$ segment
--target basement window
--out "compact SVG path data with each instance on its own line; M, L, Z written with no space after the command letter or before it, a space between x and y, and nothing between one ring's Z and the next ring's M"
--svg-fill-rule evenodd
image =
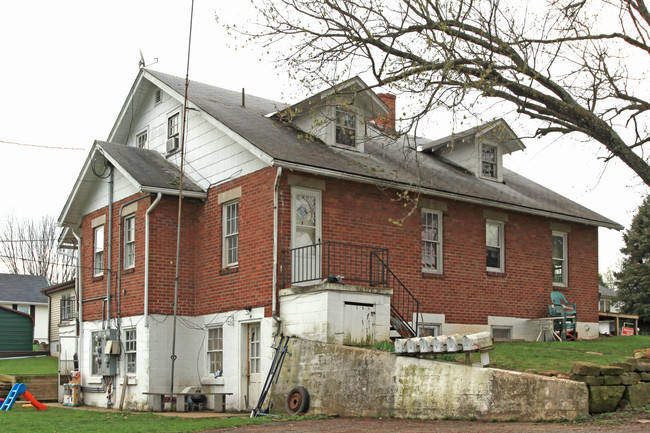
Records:
M207 351L208 355L209 373L212 375L216 375L223 372L223 327L216 327L208 329L208 349Z
M504 326L492 326L492 338L494 339L498 339L502 340L511 339L512 337L512 327Z

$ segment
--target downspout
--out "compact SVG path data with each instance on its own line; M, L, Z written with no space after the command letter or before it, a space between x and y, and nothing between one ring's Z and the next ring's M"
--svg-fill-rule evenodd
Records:
M83 315L82 288L82 277L81 273L82 269L81 262L81 249L82 245L81 240L81 236L76 234L74 230L71 231L77 242L77 271L75 284L76 286L76 292L78 308L77 329L78 340L77 343L77 360L82 353L83 343L83 321L82 323Z
M159 192L156 198L146 211L145 222L145 258L144 291L144 305L145 327L149 327L149 268L150 254L149 250L150 234L150 214L158 204L162 197L162 193Z
M274 187L274 191L273 236L273 268L272 303L272 316L275 320L279 320L277 316L277 299L278 263L278 225L279 227L278 216L279 212L278 207L279 197L278 199L279 191L279 182L282 172L282 167L277 167L277 172Z
M121 205L119 211L118 216L119 220L118 227L118 265L117 292L117 318L119 324L121 317L121 298L122 292L121 287L123 266L122 247L122 235L123 237L122 228L122 215L124 207L136 202L145 198L150 197L149 195L145 195L131 200Z
M108 185L109 185L108 198L108 227L107 266L106 266L108 278L107 279L107 290L106 301L107 305L106 310L106 323L103 329L110 329L110 319L111 315L110 311L111 303L111 291L112 269L112 236L113 214L113 198L114 176L114 171L112 166L110 166L110 171Z

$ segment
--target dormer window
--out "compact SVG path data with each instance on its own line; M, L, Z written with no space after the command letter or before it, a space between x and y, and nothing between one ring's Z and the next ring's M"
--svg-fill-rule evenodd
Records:
M356 115L352 112L337 107L336 112L336 144L351 146L356 146Z
M485 144L482 144L481 149L481 176L488 178L497 179L498 175L497 170L497 163L498 159L497 154L497 147Z

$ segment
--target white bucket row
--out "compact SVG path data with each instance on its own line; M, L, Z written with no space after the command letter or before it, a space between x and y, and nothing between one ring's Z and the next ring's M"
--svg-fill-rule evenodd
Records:
M395 353L430 353L453 352L468 352L475 351L492 346L492 338L490 332L481 332L467 335L456 334L447 336L427 337L416 337L405 339L397 339L394 344L395 348Z

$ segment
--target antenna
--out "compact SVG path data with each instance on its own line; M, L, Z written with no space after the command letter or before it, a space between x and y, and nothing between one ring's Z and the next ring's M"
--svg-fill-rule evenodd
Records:
M154 64L158 63L158 58L154 58L154 62L153 62L148 65L147 65L145 61L144 56L141 50L139 50L140 57L139 64L139 68L141 69Z

